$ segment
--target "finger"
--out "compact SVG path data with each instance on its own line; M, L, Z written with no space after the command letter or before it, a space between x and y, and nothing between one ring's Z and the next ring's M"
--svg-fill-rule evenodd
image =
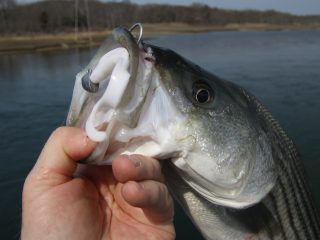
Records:
M113 160L112 167L115 177L118 181L123 183L129 181L153 180L159 181L163 181L163 176L162 176L160 163L156 159L139 155L132 155L128 156L126 155L122 155Z
M173 218L173 201L171 197L165 184L155 181L149 180L144 181L140 182L131 181L124 184L122 188L122 195L126 202L132 206L142 208L149 219L155 222L162 222L171 221Z
M78 128L66 127L60 127L53 132L44 147L39 157L35 167L34 171L53 171L60 174L68 177L72 176L76 168L76 161L80 160L88 156L93 150L95 146L95 143L88 139L86 135L84 130Z

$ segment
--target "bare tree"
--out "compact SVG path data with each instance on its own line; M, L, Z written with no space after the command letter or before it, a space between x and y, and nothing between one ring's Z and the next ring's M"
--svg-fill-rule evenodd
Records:
M1 18L0 25L0 29L6 29L10 26L9 25L10 20L8 15L8 11L16 6L16 1L14 0L0 0L0 20Z
M14 0L0 0L0 33L15 33L44 32L56 32L67 31L72 32L75 28L80 31L87 31L90 25L91 30L96 30L109 29L120 25L124 25L128 26L137 21L148 23L161 23L182 22L192 24L202 24L214 26L221 26L232 23L242 24L247 23L288 24L298 23L305 24L309 24L320 23L320 16L299 16L273 11L258 11L248 10L244 11L228 10L224 10L210 7L204 4L196 3L190 6L182 6L155 4L138 5L126 0L118 1L102 2L95 0L77 0L77 11L75 11L75 2L70 0L51 0L41 1L29 4L20 5Z
M0 9L8 9L16 6L16 1L14 0L0 0Z

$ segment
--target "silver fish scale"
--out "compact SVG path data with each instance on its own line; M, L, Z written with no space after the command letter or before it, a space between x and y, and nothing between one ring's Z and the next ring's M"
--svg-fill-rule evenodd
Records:
M267 240L317 240L320 236L319 216L316 209L307 183L304 177L305 175L302 163L298 156L298 153L293 143L287 136L278 123L264 107L251 95L244 92L249 101L256 109L260 123L268 130L269 138L272 139L273 156L277 164L279 176L275 185L271 192L258 204L243 210L230 209L212 204L203 198L185 183L175 172L175 170L170 163L163 163L163 171L167 181L170 190L205 238L211 240L233 240L237 239L242 240L254 240L258 239Z
M288 137L279 124L263 106L252 96L245 94L255 107L256 107L257 111L265 121L267 125L266 127L270 129L270 139L273 139L272 145L273 147L273 156L278 165L279 177L275 186L267 198L263 202L268 207L280 224L281 239L319 239L320 233L319 216L316 209L307 183L304 177L305 175L302 163L298 156L297 151L292 141ZM273 234L273 239L278 239L274 236Z

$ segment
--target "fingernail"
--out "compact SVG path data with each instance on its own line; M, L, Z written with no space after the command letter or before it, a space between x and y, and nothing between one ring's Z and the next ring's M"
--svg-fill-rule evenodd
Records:
M139 185L142 190L143 188L144 190L145 186L144 184L140 182L140 183L137 184Z
M135 167L140 167L141 166L141 162L138 158L133 155L131 157L130 155L128 156L129 158L132 162Z

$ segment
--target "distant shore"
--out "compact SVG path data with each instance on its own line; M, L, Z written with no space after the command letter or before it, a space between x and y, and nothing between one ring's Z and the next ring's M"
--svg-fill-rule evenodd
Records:
M100 45L103 41L111 32L111 30L104 30L106 31L90 32L81 32L77 34L73 33L45 34L34 34L26 36L0 36L0 54L6 54L30 52L37 52L61 50L66 50L74 48L86 48ZM272 31L289 30L312 29L320 29L320 24L300 25L281 25L259 24L230 24L223 26L217 26L191 25L183 23L170 23L166 24L143 24L144 31L143 38L149 38L166 35L186 33L196 33L216 31Z

